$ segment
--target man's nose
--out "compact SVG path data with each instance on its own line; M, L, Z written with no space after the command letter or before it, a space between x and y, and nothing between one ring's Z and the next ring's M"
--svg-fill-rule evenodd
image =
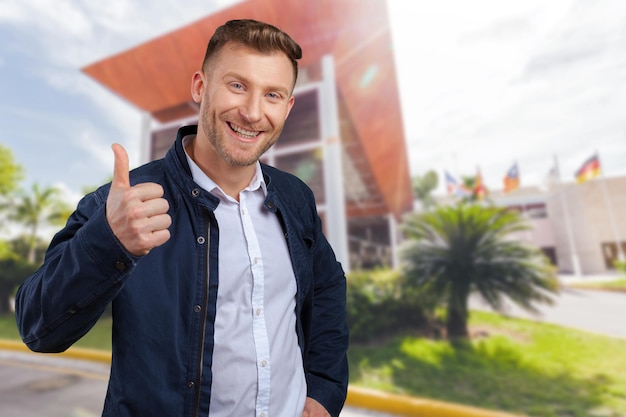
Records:
M262 98L255 94L250 94L246 99L240 108L240 114L246 121L251 123L260 120L262 116Z

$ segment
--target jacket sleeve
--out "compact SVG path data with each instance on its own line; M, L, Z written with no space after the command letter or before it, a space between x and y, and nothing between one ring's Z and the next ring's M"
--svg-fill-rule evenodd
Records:
M21 285L17 292L15 305L18 328L23 341L32 350L42 352L60 352L65 350L89 331L121 288L123 283L135 264L136 258L126 252L113 234L106 220L105 209L105 193L100 190L83 198L63 229L55 235L47 251L43 265Z
M314 272L313 299L311 313L310 335L306 349L305 362L308 396L320 402L332 416L338 416L344 404L347 393L348 379L348 370L347 353L349 338L346 316L346 282L344 272L339 262L337 262L331 246L323 235L319 218L316 214L317 222L317 235L315 239L314 261Z

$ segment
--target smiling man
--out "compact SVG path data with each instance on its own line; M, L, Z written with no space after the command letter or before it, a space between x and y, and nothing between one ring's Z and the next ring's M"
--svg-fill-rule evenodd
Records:
M53 238L43 266L20 287L16 299L16 314L23 341L34 351L57 352L67 349L91 328L110 303L114 314L112 370L102 416L192 416L307 417L338 416L346 399L348 373L346 355L348 340L345 306L345 275L322 231L312 191L295 177L259 162L259 157L277 141L294 102L293 94L301 51L297 43L276 27L252 20L234 20L218 28L209 43L202 68L192 75L191 96L200 106L199 125L183 127L166 157L129 172L127 152L119 145L113 145L115 163L112 183L84 197L64 228Z
M227 188L227 193L237 200L239 192L249 183L258 160L277 140L295 100L292 94L297 74L296 57L301 55L296 45L289 45L291 56L279 51L260 51L261 45L255 46L232 42L219 45L224 39L218 39L210 46L202 70L195 73L192 80L192 96L195 102L200 103L200 119L197 138L187 149L193 159L197 160L204 172L222 186ZM203 156L193 158L195 154Z

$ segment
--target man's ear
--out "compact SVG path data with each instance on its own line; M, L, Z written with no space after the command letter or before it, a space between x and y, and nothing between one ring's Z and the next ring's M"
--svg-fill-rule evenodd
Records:
M292 109L295 102L295 98L293 95L289 98L288 102L288 106L287 111L285 116L285 120L286 120L290 113L291 109Z
M205 77L203 71L196 71L192 77L191 88L191 92L192 98L195 103L201 103L205 86Z

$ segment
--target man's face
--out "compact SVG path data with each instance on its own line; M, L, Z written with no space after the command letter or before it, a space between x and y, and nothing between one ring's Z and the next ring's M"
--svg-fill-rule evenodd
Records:
M244 46L235 44L226 44L208 66L206 73L199 72L194 75L192 86L192 94L195 101L201 103L198 136L201 140L206 138L211 145L207 149L232 166L248 166L253 164L277 141L294 102L292 91L294 80L293 67L289 59L283 53L263 54Z

